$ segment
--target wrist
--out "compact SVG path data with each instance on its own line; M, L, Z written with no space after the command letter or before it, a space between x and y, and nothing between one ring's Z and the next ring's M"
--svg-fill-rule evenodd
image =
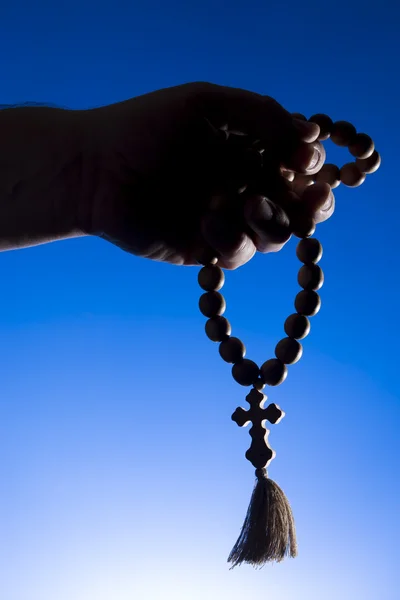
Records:
M129 102L122 102L83 111L82 115L84 147L83 180L82 195L79 207L79 226L85 235L94 235L108 239L108 234L121 227L121 221L126 222L126 194L132 202L135 195L139 180L136 170L132 165L137 166L139 152L135 144L138 128ZM131 209L133 203L129 202Z
M79 212L83 193L85 162L85 147L83 141L83 111L76 111L36 106L27 108L26 106L0 110L0 251L32 246L45 243L84 235L79 224Z

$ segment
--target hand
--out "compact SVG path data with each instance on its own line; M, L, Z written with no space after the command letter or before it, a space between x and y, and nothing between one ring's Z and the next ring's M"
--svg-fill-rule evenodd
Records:
M81 227L87 234L96 235L135 255L182 265L196 264L199 251L203 246L219 257L219 264L230 270L247 263L257 251L264 252L278 251L288 240L300 221L306 217L319 222L326 220L334 212L334 197L328 184L315 184L304 189L293 188L287 178L291 172L314 174L321 168L325 158L323 147L317 141L319 126L295 119L272 98L239 89L219 86L207 83L193 83L161 90L120 103L86 111L85 124L91 160L87 173L87 189L81 209ZM263 167L254 164L261 155L256 152L244 152L256 140L263 151Z

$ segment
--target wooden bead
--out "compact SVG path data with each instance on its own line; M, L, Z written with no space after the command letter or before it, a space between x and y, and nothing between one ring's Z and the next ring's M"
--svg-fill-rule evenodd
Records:
M340 184L340 170L335 164L325 163L322 167L320 171L315 175L316 182L321 182L328 183L332 189L337 188Z
M226 339L226 337L230 335L231 331L231 326L229 322L225 317L221 316L217 316L207 320L205 327L206 334L210 340L216 342L220 342Z
M287 364L294 364L301 358L303 351L302 345L295 339L290 337L286 337L279 341L275 349L275 355L282 363Z
M254 384L258 379L260 371L258 366L255 362L248 359L243 359L243 360L233 365L232 370L232 375L236 382L244 386L249 386Z
M331 139L336 145L344 147L348 146L352 144L357 134L355 127L350 123L346 121L335 121L333 125L331 133Z
M375 149L374 143L371 137L366 134L362 133L358 133L355 138L352 144L350 144L348 149L353 156L360 159L365 159L371 156Z
M265 383L270 386L275 386L279 385L284 382L287 376L288 372L287 368L283 362L276 358L267 360L260 368L262 378Z
M379 153L375 150L371 156L365 159L356 159L355 163L362 173L371 174L378 170L380 166L381 162L381 158Z
M322 269L316 264L310 264L308 265L303 265L300 269L298 273L298 282L301 287L306 290L318 290L322 287L324 280L324 275Z
M259 376L255 383L253 384L255 389L258 391L260 391L264 389L266 384L265 383L260 376Z
M296 339L303 339L309 334L310 330L310 323L309 319L304 315L294 313L286 319L284 326L285 333L290 337Z
M324 114L315 114L309 118L309 121L317 124L320 128L320 135L318 136L318 140L322 141L326 140L330 137L333 125L333 121L328 115Z
M203 293L199 300L199 308L202 314L207 317L214 317L222 315L226 309L226 303L224 297L219 292L213 291Z
M246 352L245 346L241 340L235 337L230 337L229 339L222 341L219 347L219 353L223 360L229 363L237 363L241 361L244 357Z
M199 272L198 277L198 282L201 288L207 291L217 291L222 288L225 281L225 277L224 273L221 268L215 265L207 265L202 268Z
M320 309L321 305L321 301L320 297L318 293L312 290L302 290L296 295L295 302L295 308L298 313L302 315L309 316L313 316L317 314Z
M352 162L353 163L348 163L342 166L340 170L340 177L343 184L349 187L357 187L361 185L365 181L366 175L362 173L356 163Z
M296 250L296 254L298 259L305 264L315 264L319 262L322 256L323 252L322 246L319 241L315 238L301 240L298 244Z
M312 236L315 232L316 228L316 224L314 220L310 217L297 217L294 230L292 234L301 239L308 238Z

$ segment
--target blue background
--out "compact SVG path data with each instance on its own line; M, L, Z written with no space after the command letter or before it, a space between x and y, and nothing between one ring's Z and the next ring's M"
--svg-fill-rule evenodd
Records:
M73 240L1 255L0 342L0 598L6 600L217 600L265 596L274 600L398 600L399 546L399 285L398 206L399 84L398 72L400 11L394 2L248 2L73 2L15 2L2 5L0 29L0 103L47 102L78 109L111 103L166 86L203 79L272 95L291 111L329 113L333 119L346 119L373 136L383 157L382 169L358 189L337 189L337 212L318 232L325 249L322 264L326 275L322 311L314 318L302 361L291 369L286 384L268 395L286 411L286 417L270 434L271 445L278 453L269 473L284 488L294 507L299 539L300 557L257 571L245 566L229 572L226 558L242 525L253 484L253 470L244 457L250 437L229 419L237 405L245 406L246 389L234 383L216 348L204 335L204 318L198 312L197 270L147 262L130 256L97 239ZM234 334L245 340L249 357L261 362L272 356L297 290L294 239L279 255L257 256L248 266L227 275L226 296ZM327 145L328 158L347 163L347 154Z

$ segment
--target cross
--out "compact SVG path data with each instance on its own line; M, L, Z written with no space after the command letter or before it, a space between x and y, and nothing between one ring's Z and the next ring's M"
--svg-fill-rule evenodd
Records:
M268 438L269 432L263 424L267 420L273 424L277 423L284 417L285 413L277 405L272 403L266 408L263 407L267 397L256 389L252 389L250 393L247 395L246 400L251 407L247 410L240 407L236 409L231 418L241 427L243 427L250 423L252 423L249 433L252 439L251 445L246 454L246 458L252 463L255 468L264 468L274 458L275 452L268 446Z

